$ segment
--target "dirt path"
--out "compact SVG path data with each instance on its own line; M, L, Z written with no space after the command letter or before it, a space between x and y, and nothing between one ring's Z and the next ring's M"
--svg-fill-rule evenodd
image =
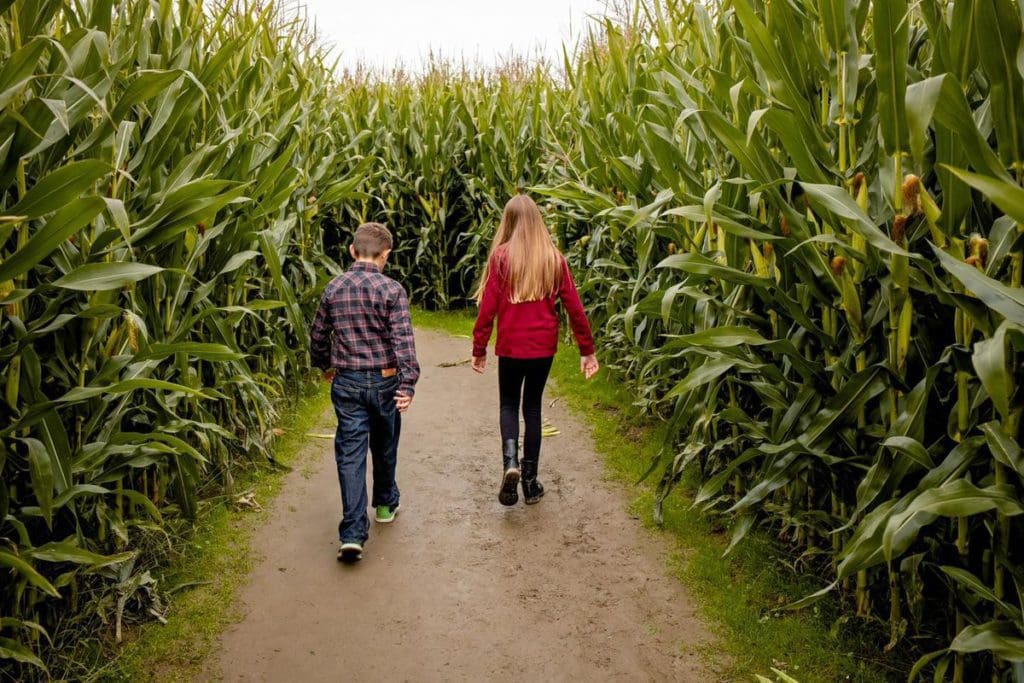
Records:
M638 680L712 681L718 678L705 668L695 650L707 637L683 588L665 572L666 547L626 513L627 491L603 480L603 467L584 428L558 403L544 414L562 433L545 441L540 470L548 493L538 506L505 508L496 501L499 472L496 372L477 377L467 365L442 369L438 364L468 356L468 341L418 329L417 342L423 373L414 405L403 423L398 482L402 490L402 511L391 526L373 525L362 563L349 567L334 560L340 497L330 440L312 439L309 447L319 450L314 473L293 472L253 545L262 557L241 595L247 617L223 636L221 651L206 668L211 680L246 681ZM333 431L334 416L326 413L317 431Z

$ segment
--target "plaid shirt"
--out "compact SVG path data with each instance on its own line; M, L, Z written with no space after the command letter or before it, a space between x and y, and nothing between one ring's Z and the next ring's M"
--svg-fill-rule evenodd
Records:
M331 367L339 369L370 370L397 368L400 382L399 390L412 396L420 373L406 292L399 283L383 275L375 264L357 261L343 274L333 279L325 289L311 329L311 360L313 366L322 370Z

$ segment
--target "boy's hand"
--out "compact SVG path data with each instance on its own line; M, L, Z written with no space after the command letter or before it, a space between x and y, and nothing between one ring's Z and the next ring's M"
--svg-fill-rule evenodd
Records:
M402 392L396 392L395 399L396 405L399 412L402 413L406 412L411 405L414 398Z
M322 372L322 376L324 380L329 383L332 383L335 377L336 373L336 368L331 368Z
M600 365L594 354L581 357L581 371L587 380L591 379L599 370Z
M479 374L484 373L486 366L487 360L486 356L475 356L472 361L472 369Z

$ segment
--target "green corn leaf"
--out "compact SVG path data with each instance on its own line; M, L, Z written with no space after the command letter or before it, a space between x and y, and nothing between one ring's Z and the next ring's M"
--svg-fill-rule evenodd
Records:
M6 212L11 215L35 218L60 209L79 196L101 178L110 172L110 167L105 163L95 160L85 160L70 163L44 177L33 186L22 199Z
M938 659L941 665L936 666L936 678L941 681L945 679L945 675L942 664L948 664L951 657L946 649L944 649L926 654L920 657L915 663L908 675L907 680L920 680L921 673L930 665Z
M963 92L962 83L949 73L923 81L910 87L919 87L928 92L921 95L924 101L930 98L937 98L933 110L934 121L938 123L938 127L952 133L953 144L961 147L976 171L983 171L992 177L1009 178L1003 164L987 142L987 134L980 130ZM922 105L922 110L926 109L928 105Z
M1015 0L983 0L975 3L975 27L978 37L976 43L982 67L991 83L990 94L992 115L995 126L999 152L1006 165L1024 165L1024 79L1016 64L1021 46L1022 20L1015 8Z
M876 78L879 96L879 122L887 154L894 155L907 151L908 135L906 112L907 65L909 53L909 29L908 0L875 0L872 4L873 10Z
M3 66L0 70L0 110L5 109L31 79L34 71L47 46L47 40L41 36L35 38L7 57Z
M12 639L4 637L0 637L0 659L6 659L32 665L47 672L47 669L43 662L24 645Z
M728 545L722 555L727 556L747 535L753 527L756 520L756 516L752 514L746 514L740 516L733 526L733 532Z
M806 608L820 601L828 596L839 584L838 580L821 589L796 601L785 606L786 610L797 610Z
M36 439L28 438L22 440L28 450L29 468L33 491L47 526L52 528L52 522L54 487L54 468L50 452L43 443Z
M679 270L690 274L716 278L737 284L742 284L765 288L770 287L773 283L769 280L752 275L717 263L697 253L688 253L669 256L657 264L656 268L667 268Z
M938 517L968 517L994 510L1005 516L1014 516L1024 513L1021 503L1009 486L994 486L978 488L965 479L958 479L938 487L913 494L906 507L890 517L886 522L882 540L884 557L889 560L903 553L914 541L922 528L930 524Z
M908 131L909 147L916 164L923 165L926 145L929 140L929 133L945 80L943 77L934 77L911 85L907 87L905 103Z
M758 230L714 212L705 213L704 207L697 205L677 207L666 210L662 213L669 215L676 215L696 221L702 221L709 216L718 226L727 232L742 238L773 241L782 239L782 237Z
M1024 325L1024 290L1007 286L983 274L973 267L952 257L934 245L932 247L942 266L968 290L983 302L986 306L1002 315L1009 321L1019 325Z
M947 167L949 171L966 183L985 194L991 201L1019 224L1024 224L1024 188L1006 180L984 176L960 169Z
M0 263L0 282L9 281L27 272L48 256L59 246L93 220L106 206L104 201L97 197L88 197L73 201L56 212L44 226L35 233L25 246Z
M1001 416L1006 420L1009 416L1011 411L1010 394L1012 387L1011 372L1007 362L1007 333L1009 329L1008 323L1004 322L990 339L979 342L975 345L975 351L972 357L972 363L981 381Z
M0 629L20 629L30 631L42 638L46 640L49 645L53 645L52 639L46 629L37 622L8 617L0 618ZM34 634L33 638L37 637Z
M232 256L218 274L221 275L233 272L260 255L258 251L248 250L237 253Z
M1005 660L1013 662L1024 662L1024 635L1009 621L992 621L983 624L967 626L956 636L950 646L950 650L964 653L989 652Z
M703 484L694 499L695 504L704 503L719 493L732 477L737 469L749 462L764 455L759 450L750 448L724 466L722 470L711 477Z
M847 226L866 240L868 244L885 253L913 258L919 258L900 247L881 231L860 208L849 194L843 188L831 185L804 184L802 186L814 206L820 210L836 216Z
M1020 446L1006 434L1003 426L996 422L990 422L981 426L981 430L984 432L988 446L996 460L1017 472L1019 476L1024 477L1024 455Z
M284 278L281 262L276 248L267 233L259 233L261 251L266 262L277 291L282 297L285 304L285 309L294 332L298 336L300 348L308 347L308 333L292 287Z
M801 463L800 456L803 454L792 450L773 462L771 467L762 473L759 479L740 500L726 511L730 513L749 509L760 504L765 498L793 481L798 475L796 469Z
M145 510L153 521L158 523L163 519L157 507L150 499L150 498L141 492L128 489L120 492L126 499L139 508Z
M822 168L821 157L817 156L809 144L808 137L800 126L800 122L796 116L790 112L773 108L765 112L763 118L770 130L779 137L793 165L796 169L799 178L803 181L818 183L825 183L828 179Z
M0 564L12 569L23 577L32 585L55 598L59 598L60 594L52 584L23 559L4 550L0 550Z
M824 33L832 50L837 53L849 50L856 39L854 20L854 4L847 0L819 0L818 5L824 27Z
M122 263L113 262L111 263L94 263L81 266L53 282L55 286L67 289L90 292L118 289L145 279L165 269L147 264L126 262Z
M949 566L940 566L940 570L959 584L976 595L996 605L1004 615L1013 618L1017 610L998 597L991 588L983 583L972 573L962 568Z
M878 366L873 366L857 374L844 385L838 394L830 399L825 406L814 418L804 433L797 438L806 448L811 448L824 438L834 437L837 426L854 418L859 408L886 389L884 369Z
M738 361L734 359L717 359L697 366L665 396L667 400L687 394L704 385L714 381L737 365Z
M802 68L783 55L766 26L755 13L748 0L734 0L734 6L747 38L760 66L767 74L770 85L780 99L802 118L801 130L813 140L819 140L818 128L806 111L803 94L799 85L800 77L796 70Z
M904 454L924 469L932 469L935 465L927 451L921 443L915 439L903 436L892 436L885 440L882 445Z
M702 346L714 349L738 346L746 344L751 345L762 345L771 343L749 328L739 327L718 327L688 335L679 336L673 335L665 335L671 340L665 348L682 348L690 346Z
M285 307L287 305L285 301L265 299L247 302L244 307L235 307L235 310L243 308L249 311L261 311L272 310Z
M95 553L66 542L52 542L30 550L26 554L39 561L48 562L66 562L83 565L95 569L125 562L135 557L137 552L125 552L107 556Z
M60 509L76 498L83 495L108 495L114 492L101 486L88 484L80 484L69 487L65 490L53 500L53 508Z
M146 446L151 446L154 442L166 445L175 453L187 455L192 458L198 463L205 463L206 460L199 451L180 438L170 434L154 433L150 434L122 432L112 439L112 444L120 444L125 443ZM229 439L234 437L230 432L222 431L221 435ZM209 425L199 425L205 427Z
M744 170L757 180L764 183L773 182L782 175L781 168L764 150L762 141L756 137L748 142L745 135L717 111L694 111L686 120L698 118L705 125L736 159Z
M164 344L160 343L151 345L146 351L137 355L136 361L161 360L179 353L184 354L189 357L209 361L220 362L244 359L245 354L234 351L225 345L219 344L195 342L176 342L178 343Z
M133 107L160 94L182 78L183 72L178 70L164 71L150 71L144 70L138 72L131 84L124 91L111 113L111 119L115 122L119 122L128 115Z
M179 392L198 398L207 398L202 392L183 385L156 379L136 378L121 381L113 384L102 386L77 387L69 391L57 400L58 403L76 403L101 396L126 394L134 391L147 389L160 391Z
M950 69L960 81L966 83L979 62L978 42L987 38L978 34L976 26L976 0L954 0L952 16L950 20L950 25L958 29L950 31L951 54L953 59Z

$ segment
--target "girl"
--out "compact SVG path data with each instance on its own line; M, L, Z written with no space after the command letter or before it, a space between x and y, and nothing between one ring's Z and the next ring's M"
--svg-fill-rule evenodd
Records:
M477 294L479 313L474 329L473 370L482 374L486 366L486 348L491 336L495 315L498 322L495 350L498 360L503 473L498 500L508 507L518 502L517 486L521 477L525 503L538 503L545 490L537 478L541 438L541 412L543 391L557 347L559 320L555 306L560 299L568 314L581 355L581 370L588 380L599 370L590 328L566 260L554 244L536 203L525 195L517 195L507 202ZM525 424L522 467L521 473L518 460L519 414L520 403Z

